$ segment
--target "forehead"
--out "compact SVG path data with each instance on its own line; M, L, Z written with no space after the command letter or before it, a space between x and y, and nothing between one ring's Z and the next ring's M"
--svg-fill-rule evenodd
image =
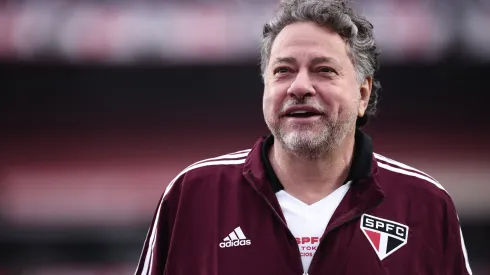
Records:
M348 61L347 45L340 35L328 27L318 25L312 22L297 22L287 26L279 33L274 42L271 49L271 60L278 58L289 57L293 57L297 59L308 59L317 56L325 56L334 58L342 62Z

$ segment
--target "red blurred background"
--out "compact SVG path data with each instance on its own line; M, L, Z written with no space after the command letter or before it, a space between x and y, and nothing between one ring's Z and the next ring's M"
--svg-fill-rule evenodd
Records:
M107 1L2 1L0 6L0 150L0 274L133 274L150 221L159 198L169 181L183 168L201 159L249 148L259 136L268 134L261 113L262 86L258 64L258 41L261 25L272 13L272 1L231 1L225 5L219 1L190 1L175 3L168 1L125 1L118 3ZM490 35L486 30L490 16L477 0L463 7L460 1L365 1L355 1L374 22L377 37L383 50L382 67L378 75L383 87L378 115L365 130L373 137L375 151L425 171L439 180L452 196L458 209L474 274L490 274L490 184L490 131L487 108L490 97L487 78L490 73Z

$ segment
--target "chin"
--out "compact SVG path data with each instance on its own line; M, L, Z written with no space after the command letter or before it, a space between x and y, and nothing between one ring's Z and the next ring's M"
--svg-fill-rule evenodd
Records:
M311 147L311 149L318 147L322 147L320 146L327 141L326 137L323 133L315 131L307 130L309 131L290 131L286 133L282 136L283 141L290 149L297 148L304 148Z
M295 127L292 129L283 129L280 131L284 134L282 136L289 139L299 140L312 141L321 139L328 135L328 130L324 128L318 129L318 127Z
M324 156L336 148L339 143L338 137L331 132L330 129L323 128L323 129L297 130L280 131L279 138L285 149L298 156L305 159L315 159Z

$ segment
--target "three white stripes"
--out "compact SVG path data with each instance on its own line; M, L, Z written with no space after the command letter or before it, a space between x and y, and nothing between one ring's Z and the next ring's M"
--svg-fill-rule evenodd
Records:
M226 165L241 164L245 162L245 158L251 150L243 150L237 152L221 156L200 161L193 164L188 167L181 172L170 182L165 190L159 205L155 219L154 225L148 233L152 232L151 233L149 246L146 251L144 266L141 274L149 275L150 268L153 264L153 250L155 245L155 241L157 236L157 226L161 209L161 206L165 197L171 189L175 182L183 175L189 171L197 168L202 167L216 165Z
M376 159L384 161L395 165L405 169L406 170L408 170L415 171L428 177L434 180L432 177L422 171L416 169L412 167L383 156L379 154L375 153L373 153L376 158Z
M447 192L441 184L427 174L421 171L409 166L399 162L390 159L375 153L374 154L377 159L383 161L390 164L398 166L399 167L395 167L384 163L378 162L378 166L387 170L415 177L426 180L447 193ZM470 275L472 275L472 271L468 259L467 252L464 241L462 233L460 227L460 235L462 250L464 258L467 271Z
M246 239L246 238L243 232L240 227L237 227L235 230L230 233L228 237L224 238L223 241L228 241L233 240L231 241L238 240L242 240Z

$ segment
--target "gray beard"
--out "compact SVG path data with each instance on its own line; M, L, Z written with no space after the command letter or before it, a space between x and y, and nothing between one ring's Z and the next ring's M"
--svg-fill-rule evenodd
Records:
M326 119L320 122L323 124L323 129L318 133L314 133L305 127L305 129L297 128L290 132L285 132L280 125L274 125L277 127L271 127L268 125L277 142L279 142L284 149L290 153L297 156L302 159L313 160L327 156L338 148L349 133L351 133L355 128L357 116L352 114L347 118L341 119L335 123Z

